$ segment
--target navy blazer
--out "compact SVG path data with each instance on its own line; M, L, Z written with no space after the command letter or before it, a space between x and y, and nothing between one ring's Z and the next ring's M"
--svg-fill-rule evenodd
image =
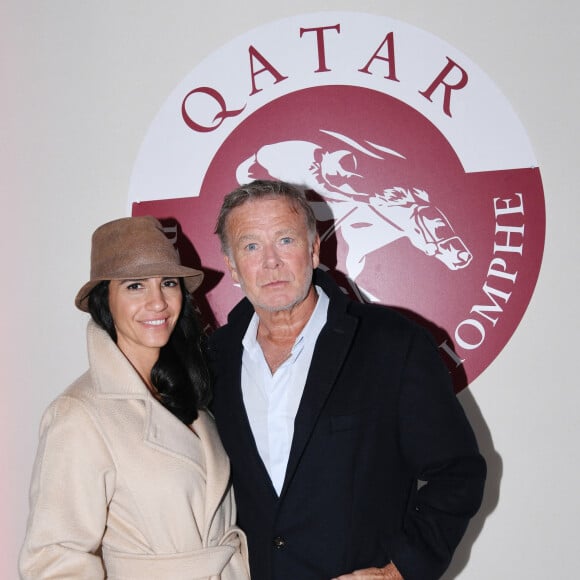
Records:
M385 306L356 303L345 296L329 276L317 269L313 279L330 297L327 322L319 336L295 422L295 429L284 485L278 498L257 449L242 400L241 379L242 340L254 310L245 298L231 312L226 325L212 333L209 350L216 381L212 408L223 444L231 460L234 487L238 508L238 522L248 535L252 580L325 580L358 569L394 562L406 580L438 579L446 569L470 519L480 507L487 467L431 335L422 327Z

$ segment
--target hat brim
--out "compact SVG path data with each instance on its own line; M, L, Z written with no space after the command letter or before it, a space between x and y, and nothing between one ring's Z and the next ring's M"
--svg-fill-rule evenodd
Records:
M185 286L189 293L193 293L202 283L204 276L202 271L192 268L175 264L167 265L169 264L157 265L153 264L146 266L141 266L137 274L134 269L130 272L116 272L106 276L102 276L90 280L80 288L75 298L75 304L78 309L85 312L89 312L89 307L88 305L90 292L101 282L107 280L140 279L153 277L174 278L183 278Z

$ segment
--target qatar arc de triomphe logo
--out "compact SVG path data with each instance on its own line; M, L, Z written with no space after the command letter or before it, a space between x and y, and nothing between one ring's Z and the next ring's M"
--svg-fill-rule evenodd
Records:
M528 306L540 270L545 234L545 207L540 172L525 131L509 103L485 73L460 51L427 32L386 17L354 12L321 12L303 14L265 25L232 40L195 67L170 94L150 126L133 169L129 197L131 215L153 214L162 220L185 262L202 268L207 275L198 297L207 325L221 325L242 295L225 270L214 228L222 197L240 184L259 178L281 179L305 187L314 209L321 239L321 267L329 271L346 293L357 300L394 306L430 329L459 392L485 370L512 337Z

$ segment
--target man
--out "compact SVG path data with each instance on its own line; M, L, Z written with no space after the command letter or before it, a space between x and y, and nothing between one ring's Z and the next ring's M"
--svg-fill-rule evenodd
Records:
M302 192L286 183L257 180L230 193L223 203L216 227L228 269L246 296L229 314L228 323L211 335L210 350L216 379L213 408L221 438L231 460L234 488L238 505L238 524L248 533L252 580L341 580L373 578L421 580L438 579L447 567L470 519L481 503L486 466L432 339L424 329L384 306L355 303L318 267L320 246L314 215Z

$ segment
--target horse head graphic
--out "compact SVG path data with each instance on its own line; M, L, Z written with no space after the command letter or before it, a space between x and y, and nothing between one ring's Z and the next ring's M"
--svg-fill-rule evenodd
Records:
M388 223L404 232L406 236L415 247L423 251L426 255L435 257L453 271L468 266L473 257L459 236L457 236L448 220L441 210L431 204L427 192L415 188L411 190L398 187L393 187L375 195L369 199L369 205Z

